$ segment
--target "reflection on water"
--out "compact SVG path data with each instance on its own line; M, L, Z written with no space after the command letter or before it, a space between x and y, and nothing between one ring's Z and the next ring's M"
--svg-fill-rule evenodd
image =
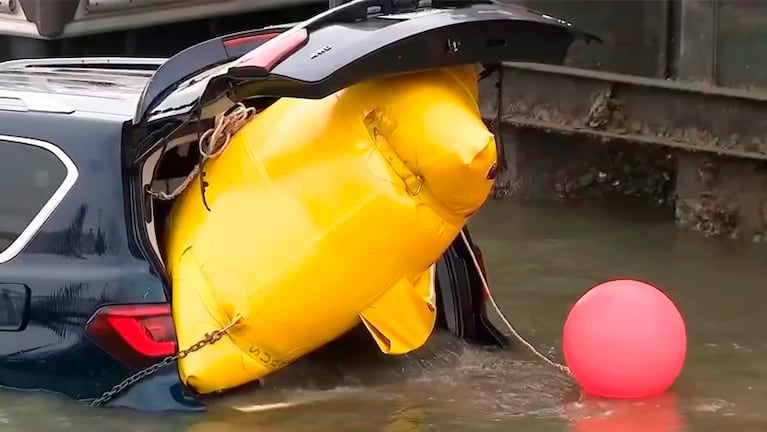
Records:
M565 412L570 419L569 432L644 432L648 431L657 432L670 432L684 430L685 422L679 410L678 399L676 393L670 392L659 397L638 401L623 401L592 399L585 399L565 406Z
M368 350L340 354L321 351L312 361L300 363L272 378L261 390L220 400L204 415L142 415L115 410L96 410L47 395L0 392L0 427L4 432L106 428L112 432L143 431L223 432L235 429L269 432L334 431L507 431L513 428L534 432L564 431L578 432L767 431L767 416L762 412L767 400L767 338L763 331L763 307L767 302L767 266L763 266L767 253L763 246L703 239L677 231L662 216L631 210L522 205L503 202L490 204L470 223L474 237L484 250L494 292L513 323L540 348L560 360L560 331L568 309L583 291L605 279L624 276L640 278L665 288L678 304L687 321L689 345L686 368L671 392L657 398L639 401L609 401L584 397L572 382L522 352L488 352L471 348L440 333L423 350L408 358L383 358Z

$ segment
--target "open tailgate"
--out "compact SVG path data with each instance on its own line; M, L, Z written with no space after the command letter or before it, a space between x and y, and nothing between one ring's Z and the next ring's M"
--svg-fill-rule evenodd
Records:
M206 77L195 79L194 90L186 89L185 103L204 105L226 94L233 102L256 96L279 97L322 98L351 85L376 76L473 63L487 64L514 61L562 64L572 42L582 36L587 42L597 37L574 29L569 23L520 7L489 0L441 0L421 1L418 7L403 9L404 0L356 0L294 25L262 29L246 34L217 38L190 48L168 60L155 74L145 90L134 117L134 124L146 124L158 110L158 105L185 105L181 102L165 103L177 90L178 83L203 70L208 70ZM149 149L145 146L133 155L144 154Z

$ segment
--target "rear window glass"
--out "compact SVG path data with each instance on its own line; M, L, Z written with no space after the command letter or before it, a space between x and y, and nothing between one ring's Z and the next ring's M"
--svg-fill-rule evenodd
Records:
M0 139L0 211L0 262L10 259L9 254L16 255L11 248L16 249L19 245L14 246L14 242L27 243L29 234L37 230L40 220L35 221L35 217L43 211L45 206L64 183L67 176L67 168L59 157L51 151L38 145L17 142Z

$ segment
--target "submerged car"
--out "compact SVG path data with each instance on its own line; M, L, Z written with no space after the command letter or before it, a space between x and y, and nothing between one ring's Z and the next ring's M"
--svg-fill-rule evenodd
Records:
M0 384L6 388L50 391L99 405L118 405L146 411L204 409L206 400L181 384L176 366L178 347L171 312L171 285L161 255L164 224L173 200L160 200L148 191L171 190L188 175L199 159L196 144L200 131L211 127L214 117L238 103L263 109L281 97L320 98L375 76L481 62L490 70L504 60L561 63L574 39L583 35L561 21L520 8L487 1L432 1L430 5L390 0L356 0L298 24L271 27L210 39L167 59L137 58L57 58L11 61L0 64L0 197ZM437 325L474 344L506 347L507 340L488 320L485 307L487 293L466 243L459 237L436 264Z

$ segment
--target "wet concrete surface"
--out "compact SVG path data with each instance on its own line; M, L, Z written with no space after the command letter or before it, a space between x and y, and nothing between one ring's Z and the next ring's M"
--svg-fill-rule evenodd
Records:
M569 308L583 291L603 280L623 276L644 279L667 290L686 318L689 342L687 363L680 379L667 395L649 400L615 402L582 398L576 385L522 351L488 352L467 347L443 334L437 334L427 347L407 359L359 361L365 355L327 356L313 364L303 364L272 379L261 390L218 401L209 413L198 415L142 415L120 410L94 409L48 395L0 392L0 431L69 430L224 432L234 430L287 432L314 431L506 431L514 429L535 432L644 431L746 432L767 430L767 339L763 309L767 303L767 248L758 244L711 239L676 229L666 216L624 207L620 209L567 204L521 204L506 200L489 203L470 223L474 237L484 250L490 281L500 305L519 331L546 353L561 361L560 345L561 328ZM266 411L257 408L264 404L278 404Z

